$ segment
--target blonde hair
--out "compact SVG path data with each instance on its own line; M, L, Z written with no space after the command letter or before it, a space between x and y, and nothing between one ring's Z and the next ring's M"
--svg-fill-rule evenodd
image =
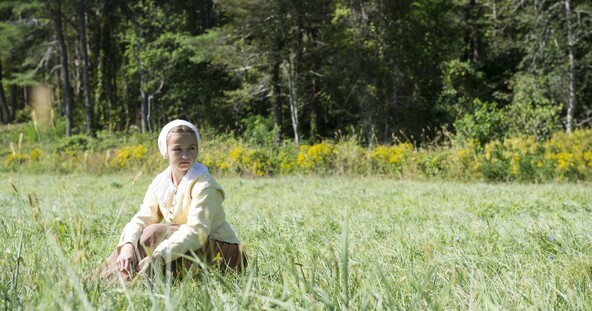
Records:
M167 141L168 139L172 133L189 133L196 137L194 130L192 130L189 126L185 125L181 125L174 127L168 132L167 137Z

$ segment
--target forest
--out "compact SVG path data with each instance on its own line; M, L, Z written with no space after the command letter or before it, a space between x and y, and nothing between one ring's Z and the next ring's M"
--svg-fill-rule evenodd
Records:
M213 0L126 1L104 0L3 0L0 5L0 116L3 124L29 122L37 104L35 90L45 90L51 118L65 121L65 136L80 134L94 135L100 131L124 131L134 127L144 132L153 132L172 118L185 118L216 133L242 134L256 126L264 126L274 133L274 140L312 143L355 132L363 143L390 143L396 137L415 139L435 137L444 130L482 142L505 137L528 136L545 139L559 130L569 133L578 128L588 128L592 119L592 2L581 0Z

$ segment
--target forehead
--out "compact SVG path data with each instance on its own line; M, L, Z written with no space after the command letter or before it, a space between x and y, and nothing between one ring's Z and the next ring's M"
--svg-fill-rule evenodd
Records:
M194 133L176 133L172 132L174 133L169 133L167 137L167 144L170 145L186 145L197 144L196 137Z

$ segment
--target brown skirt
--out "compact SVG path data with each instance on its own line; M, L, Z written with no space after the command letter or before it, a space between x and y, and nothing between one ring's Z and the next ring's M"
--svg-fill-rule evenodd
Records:
M204 246L197 250L188 252L183 256L173 261L169 264L165 264L164 272L170 272L176 277L181 277L188 272L193 273L201 267L206 266L212 266L218 268L221 272L234 271L239 271L247 267L248 263L248 257L241 244L230 243L214 240L208 238ZM149 254L163 241L169 237L173 233L179 229L179 225L161 224L153 224L148 226L143 230L136 253L136 258L133 260L135 271L138 271L138 262ZM100 271L95 271L94 275L99 274L100 279L107 281L114 281L120 278L126 283L131 282L131 276L120 272L117 263L118 252L114 251L100 267Z

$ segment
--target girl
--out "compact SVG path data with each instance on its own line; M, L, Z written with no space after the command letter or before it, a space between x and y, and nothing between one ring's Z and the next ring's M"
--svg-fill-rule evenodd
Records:
M201 262L217 266L223 270L231 269L239 270L247 266L247 255L243 250L235 233L226 219L222 203L224 199L224 191L204 166L196 161L200 137L197 128L189 122L181 120L175 120L164 126L158 138L158 145L160 152L169 162L169 167L157 176L149 186L139 210L124 228L115 251L101 268L101 278L105 280L121 277L128 284L134 271L145 273L151 267L164 267L175 275L180 276L183 270Z

